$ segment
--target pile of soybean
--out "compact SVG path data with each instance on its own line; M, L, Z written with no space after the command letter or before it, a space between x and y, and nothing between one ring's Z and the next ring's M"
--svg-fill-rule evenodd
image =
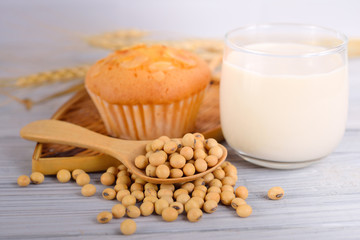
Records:
M201 173L218 164L219 159L224 155L223 151L216 140L212 138L206 139L204 137L201 133L187 133L180 139L171 139L165 136L163 136L155 140L148 143L145 149L147 154L137 156L135 159L135 165L137 168L145 170L145 174L150 177L155 177L163 179L170 178L180 178L184 176L191 176L197 173Z
M100 178L102 184L109 186L116 184L112 187L104 189L102 193L103 198L109 200L115 200L119 202L113 206L111 210L99 213L97 217L98 222L102 223L106 223L112 220L112 218L121 218L126 216L133 219L142 216L148 216L152 214L160 215L164 221L172 222L176 220L180 214L186 214L187 218L190 222L196 222L200 220L204 212L210 214L215 212L219 204L232 206L240 217L248 217L252 212L251 206L247 204L245 200L248 195L248 191L246 187L242 186L234 189L235 183L237 179L237 169L229 162L225 161L221 166L212 173L209 173L203 177L191 182L180 184L162 184L158 185L146 182L132 174L124 165L120 165L116 168L111 166ZM88 196L95 193L95 190L90 190L90 194L86 191L82 191L83 195ZM121 224L135 224L131 220ZM123 234L132 234L133 232L127 232L122 230ZM124 227L121 229L135 229L132 227ZM84 190L89 184L82 186Z
M125 235L133 234L136 230L136 223L133 219L143 216L147 216L154 214L160 215L164 221L170 222L176 220L180 214L186 214L187 218L190 222L198 222L202 217L204 212L208 214L214 213L220 203L227 206L234 208L239 217L247 217L251 215L253 209L245 201L248 196L248 189L244 186L239 186L235 189L235 184L237 180L237 171L236 167L226 160L223 164L214 171L194 181L180 184L160 184L160 185L149 183L133 174L122 164L116 167L109 167L106 172L102 174L100 180L102 184L108 186L102 193L103 198L110 201L114 201L114 206L109 211L101 212L96 216L99 223L108 223L114 218L129 217L121 223L120 228L121 232ZM70 181L72 177L80 187L82 186L81 192L83 196L88 197L95 195L96 191L96 187L90 183L90 176L84 171L76 168L73 172L63 169L57 172L57 179L62 183ZM18 182L19 186L27 186L31 181L36 184L42 183L44 179L43 174L38 173L32 173L31 178L24 175L18 178ZM281 187L276 187L269 190L268 195L270 199L279 199L283 197L285 193ZM215 146L218 143L211 139L211 144ZM199 134L194 134L194 138L199 138ZM160 143L156 139L154 145Z

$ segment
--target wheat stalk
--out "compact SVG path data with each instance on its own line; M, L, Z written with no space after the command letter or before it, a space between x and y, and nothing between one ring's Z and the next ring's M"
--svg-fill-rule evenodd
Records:
M81 65L83 66L79 66L59 69L51 71L44 72L40 72L35 74L30 75L14 79L11 81L15 81L12 86L17 87L33 87L58 82L64 82L85 77L86 73L89 68L89 65Z
M35 101L29 98L24 98L24 99L17 97L13 95L8 92L2 91L0 91L0 94L7 96L8 98L17 102L25 106L26 109L29 110L35 105L45 102L46 102L55 98L66 95L73 92L78 91L84 88L84 84L82 83L78 84L76 84L64 90L58 91L60 92L55 92L55 93L45 97L39 100Z
M144 43L150 45L157 44L161 44L190 51L195 53L209 62L215 57L221 56L223 52L224 45L222 40L214 39L195 39L175 40L171 41L167 40L159 41L154 41L148 38L149 34L150 33L142 31L136 30L122 30L120 31L110 32L97 35L86 38L87 43L94 47L98 47L110 50L118 50L123 48L132 46L137 44Z
M116 50L135 45L141 43L145 43L150 45L155 44L162 44L194 52L207 61L212 72L212 83L219 83L219 72L223 49L223 45L222 41L214 39L190 39L178 41L152 41L144 38L148 36L148 32L136 30L119 30L121 31L110 32L98 35L92 36L86 39L89 45L106 49ZM35 87L58 82L64 82L84 78L90 66L91 65L82 65L79 66L64 68L51 71L42 72L18 78L8 79L1 79L0 87L16 87L20 88L27 87ZM60 91L53 94L38 101L34 101L28 98L22 99L9 94L3 94L16 101L24 105L29 109L35 104L47 101L74 91L80 89L79 85L75 85L64 91Z
M85 39L87 41L89 45L96 47L105 48L105 49L116 50L133 45L140 42L148 33L144 31L137 30L131 29L133 30L121 30L113 32L109 32L89 37Z

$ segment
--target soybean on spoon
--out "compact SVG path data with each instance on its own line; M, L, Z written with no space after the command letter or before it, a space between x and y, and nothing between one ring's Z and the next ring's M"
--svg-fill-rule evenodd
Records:
M44 143L52 143L63 144L78 147L91 149L111 156L117 159L127 167L132 173L146 181L157 184L171 184L192 181L205 175L213 171L223 163L227 156L227 151L225 147L219 144L223 151L223 156L221 157L216 165L204 172L189 176L178 178L173 178L163 179L146 176L144 171L136 167L134 162L136 156L146 153L145 149L145 145L151 141L143 141L125 140L109 137L92 131L74 124L57 120L41 120L30 123L21 129L20 134L21 137L28 140Z

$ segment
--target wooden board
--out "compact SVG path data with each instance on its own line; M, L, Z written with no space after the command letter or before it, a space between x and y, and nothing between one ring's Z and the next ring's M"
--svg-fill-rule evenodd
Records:
M80 148L56 144L44 144L38 143L35 148L32 160L32 170L41 172L45 174L56 174L57 171L64 168L71 170L80 168L88 172L93 172L105 170L110 166L118 165L118 161L112 157L87 149ZM72 98L56 111L52 118L73 123L97 132L103 134L107 135L105 127L95 106L84 88L73 96ZM220 128L219 105L219 84L211 84L207 90L197 118L195 132L202 132L206 138L214 138L221 142L224 139Z

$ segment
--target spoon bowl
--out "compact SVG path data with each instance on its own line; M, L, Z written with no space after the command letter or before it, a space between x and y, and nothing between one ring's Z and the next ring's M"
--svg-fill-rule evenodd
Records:
M30 123L21 129L20 134L21 137L28 140L44 143L55 143L90 149L109 155L117 159L127 167L132 173L148 182L156 184L171 184L192 181L205 175L208 173L212 172L224 162L227 156L227 150L223 145L219 144L223 151L223 156L219 159L217 164L204 172L189 176L178 178L161 179L147 176L144 171L135 166L135 158L139 155L146 154L145 148L147 143L151 142L151 140L143 141L129 140L125 140L114 138L100 134L74 124L57 120L41 120Z

